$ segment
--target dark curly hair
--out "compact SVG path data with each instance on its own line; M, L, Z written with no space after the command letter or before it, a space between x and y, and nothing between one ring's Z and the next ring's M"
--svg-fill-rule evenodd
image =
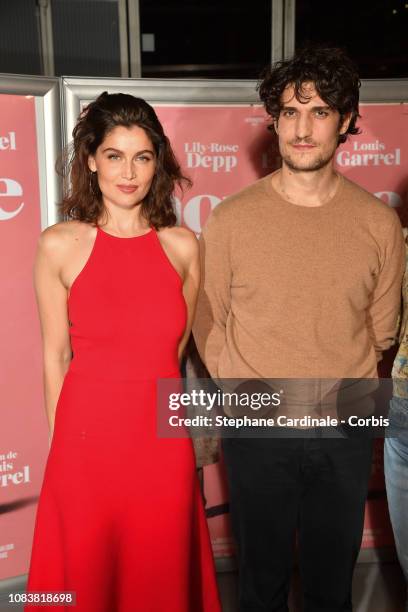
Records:
M176 184L191 186L190 180L184 176L161 124L153 108L145 100L126 94L110 94L104 92L83 110L73 131L73 142L60 158L57 168L63 177L63 200L61 204L61 212L67 218L96 224L104 210L103 201L96 174L91 172L88 166L88 157L94 154L109 132L118 126L130 127L137 126L143 129L152 141L156 156L156 171L149 192L141 204L141 212L151 226L157 228L176 225L176 217L173 206L172 197Z
M342 49L336 48L314 47L306 47L295 54L292 59L281 61L265 69L261 75L257 87L260 97L268 114L277 120L281 110L281 100L284 89L289 85L293 85L296 98L300 102L306 103L302 85L307 82L312 82L319 96L329 107L338 111L341 122L347 114L351 113L351 120L346 133L339 135L338 140L339 144L346 141L348 133L354 135L360 133L356 123L359 116L359 94L360 82L356 66Z

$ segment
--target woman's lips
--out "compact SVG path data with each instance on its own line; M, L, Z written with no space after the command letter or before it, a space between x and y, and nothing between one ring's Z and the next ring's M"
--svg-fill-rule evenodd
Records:
M137 189L138 188L137 186L129 185L117 185L118 189L125 193L134 193Z

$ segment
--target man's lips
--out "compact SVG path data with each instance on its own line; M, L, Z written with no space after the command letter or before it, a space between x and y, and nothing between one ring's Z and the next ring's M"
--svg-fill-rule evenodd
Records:
M305 151L310 150L316 147L316 145L312 144L293 144L292 147L299 151Z
M118 189L125 193L132 193L136 191L138 187L134 185L117 185Z

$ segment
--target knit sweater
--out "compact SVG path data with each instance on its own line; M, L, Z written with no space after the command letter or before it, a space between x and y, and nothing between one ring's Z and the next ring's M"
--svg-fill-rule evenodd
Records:
M213 378L371 378L377 376L377 362L395 338L404 263L404 245L400 222L395 212L380 200L341 175L335 195L323 205L314 207L299 206L284 200L272 186L270 174L219 204L209 217L200 239L202 277L193 331L199 353Z

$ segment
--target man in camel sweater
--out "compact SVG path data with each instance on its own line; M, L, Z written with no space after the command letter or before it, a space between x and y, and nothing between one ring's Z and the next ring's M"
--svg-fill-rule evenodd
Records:
M400 223L394 210L335 171L333 165L336 148L350 135L357 134L359 79L351 60L339 49L309 49L267 70L258 90L276 131L282 160L282 168L222 202L211 214L201 237L202 279L193 331L198 350L212 377L218 379L351 379L375 378L382 352L392 344L395 337L404 262L404 247ZM246 438L241 435L223 440L229 485L233 529L238 545L240 592L240 612L286 611L293 556L294 537L297 529L305 612L342 612L352 610L351 580L362 537L364 510L372 458L372 440L365 438L320 437L318 430L310 430L301 437Z

